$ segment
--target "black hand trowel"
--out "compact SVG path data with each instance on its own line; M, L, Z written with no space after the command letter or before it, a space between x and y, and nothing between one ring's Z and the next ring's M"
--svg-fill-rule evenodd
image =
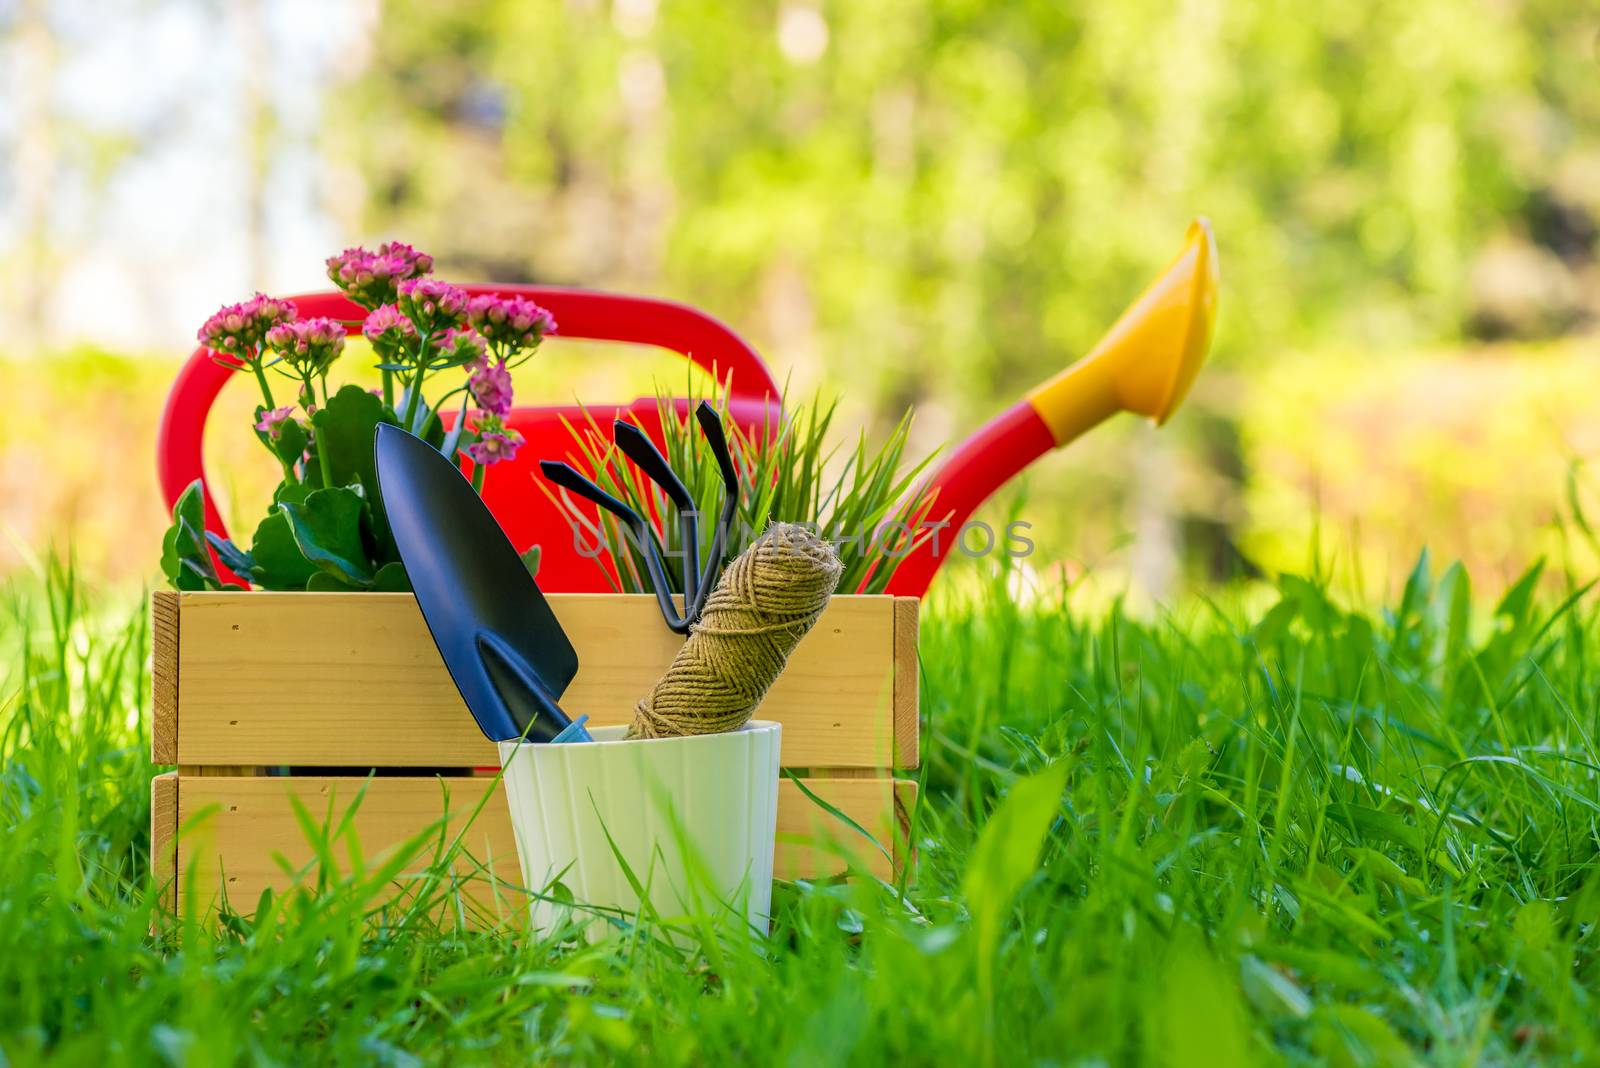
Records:
M525 736L529 741L588 740L587 732L568 718L557 703L579 668L577 653L515 549L467 479L437 449L396 426L381 424L376 429L375 451L382 504L417 601L437 647L463 699L483 733L492 741L511 741Z

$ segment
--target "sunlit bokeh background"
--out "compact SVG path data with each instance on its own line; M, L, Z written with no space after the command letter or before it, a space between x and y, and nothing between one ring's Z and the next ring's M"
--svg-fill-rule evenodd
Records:
M399 238L435 253L445 278L594 286L675 298L714 312L746 336L790 385L790 400L840 395L843 427L880 435L910 406L923 451L951 443L1084 351L1178 246L1190 217L1207 214L1219 235L1224 285L1214 356L1180 415L1159 433L1125 418L1040 463L995 505L1034 522L1039 575L1089 576L1155 601L1261 572L1321 566L1359 593L1392 588L1425 545L1493 586L1544 554L1578 574L1594 568L1595 458L1600 452L1600 9L1582 0L1343 0L1339 2L1010 3L993 0L520 0L0 0L0 574L29 568L54 547L110 583L152 582L165 514L155 483L154 430L164 394L201 321L223 301L325 288L322 259L349 244ZM521 401L623 401L684 377L674 360L553 345L517 379ZM213 480L240 526L262 509L272 466L245 426L251 395L243 384L220 405L207 441Z

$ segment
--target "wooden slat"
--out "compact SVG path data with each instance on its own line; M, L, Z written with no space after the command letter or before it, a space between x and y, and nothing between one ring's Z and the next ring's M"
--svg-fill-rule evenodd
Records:
M896 873L909 864L914 867L916 860L916 842L909 838L913 830L911 824L918 797L918 784L914 779L894 779L894 812L897 829L893 851Z
M161 906L169 912L175 912L177 887L175 877L177 869L176 850L179 804L179 780L177 772L170 772L152 777L151 781L150 854L152 882L162 888L160 898Z
M367 865L438 820L444 811L440 780L420 777L364 778L308 777L208 777L182 780L180 815L186 826L176 857L187 888L190 868L194 865L195 888L214 904L220 871L225 874L228 901L235 910L249 913L266 886L281 890L292 884L273 857L280 854L296 872L314 857L288 799L291 789L320 821L331 814L330 825L335 827L364 784L367 788L352 824ZM786 878L840 875L848 865L837 853L842 848L883 879L893 875L888 861L866 841L806 797L792 781L780 781L775 875ZM451 829L457 831L486 788L495 790L462 840L465 849L512 887L521 883L508 808L496 779L448 778L451 812L461 818ZM915 783L883 778L838 780L810 779L806 786L877 835L892 852L894 820L902 820ZM348 864L346 843L340 841L332 851L342 865ZM479 900L490 899L486 885Z
M919 598L897 597L894 603L894 701L895 767L912 769L920 765L920 724L918 638Z
M151 671L153 704L151 743L151 762L160 765L177 764L178 720L180 594L171 590L157 590L152 593L150 603L152 647Z
M896 849L897 802L908 786L915 793L916 783L882 776L875 778L807 778L804 786L868 830L894 859L894 864L869 842L807 797L796 784L786 779L780 782L774 871L777 878L811 879L844 875L851 862L839 854L841 848L857 864L883 879L892 879L902 859Z
M412 598L405 594L269 593L182 593L177 761L185 765L478 766L498 764L494 747L484 740L462 704ZM757 714L784 724L783 761L788 766L887 767L895 762L895 599L887 596L840 596L806 637ZM665 628L649 595L551 595L549 601L580 655L581 670L561 702L571 716L587 713L596 726L628 722L635 702L651 688L682 642Z

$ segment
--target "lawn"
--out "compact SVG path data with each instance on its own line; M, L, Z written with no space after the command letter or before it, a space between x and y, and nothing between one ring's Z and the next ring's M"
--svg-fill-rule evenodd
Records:
M1 663L0 1062L383 1063L566 1061L855 1063L1593 1063L1600 1058L1600 768L1595 609L1570 581L1526 579L1497 599L1472 591L1462 571L1423 566L1387 609L1350 608L1314 579L1283 576L1270 596L1190 602L1153 621L1076 603L1070 591L1020 605L1003 584L931 604L923 628L925 798L914 818L918 861L908 884L780 884L772 935L766 943L666 937L646 923L593 945L456 927L458 886L440 868L408 912L379 911L373 872L329 876L323 893L247 903L217 929L178 917L174 935L148 936L159 898L148 877L147 637L140 608L87 592L65 574L4 593Z

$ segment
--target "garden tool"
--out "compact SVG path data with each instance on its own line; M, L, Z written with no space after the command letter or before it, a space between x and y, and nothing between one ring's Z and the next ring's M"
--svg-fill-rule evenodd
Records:
M824 612L843 572L835 547L802 524L773 523L752 545L732 561L705 607L704 616L647 696L638 702L627 738L650 738L737 731L747 722L784 669L791 653Z
M660 452L638 426L619 419L612 425L616 446L660 487L678 511L682 537L683 562L680 571L685 610L677 611L653 526L642 515L595 484L565 462L540 460L540 470L549 481L601 507L623 522L645 557L645 562L664 621L674 633L687 634L699 617L720 574L727 535L739 502L739 486L720 416L709 402L701 401L694 415L718 464L724 483L724 495L705 572L700 573L698 513L694 499Z
M1119 411L1134 412L1162 425L1183 401L1207 353L1215 319L1218 279L1216 246L1208 221L1200 217L1190 224L1182 251L1121 316L1088 355L1039 386L961 443L924 485L936 491L928 519L948 523L948 536L925 540L909 552L892 575L885 592L903 596L921 596L958 539L956 535L973 511L1005 482L1044 453L1063 446Z
M375 451L382 504L419 606L441 656L466 705L484 734L493 742L526 739L541 742L589 739L581 724L573 724L557 703L578 670L578 654L507 536L457 466L419 438L393 425L377 426Z

